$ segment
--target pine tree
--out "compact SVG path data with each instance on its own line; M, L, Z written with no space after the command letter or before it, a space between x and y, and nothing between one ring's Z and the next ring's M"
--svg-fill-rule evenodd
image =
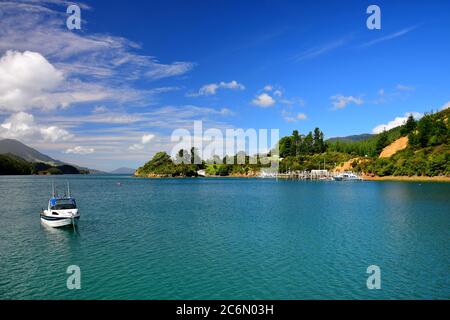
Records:
M379 155L388 144L388 133L384 130L379 136L376 145L375 150L377 155Z
M415 130L417 126L417 124L412 114L408 117L408 118L404 126L401 130L401 135L404 136L409 134Z

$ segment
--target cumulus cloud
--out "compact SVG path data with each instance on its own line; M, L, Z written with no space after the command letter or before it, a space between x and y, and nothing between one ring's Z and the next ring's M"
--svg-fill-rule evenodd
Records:
M187 95L189 96L204 96L215 95L219 89L240 90L245 90L245 86L242 84L234 80L233 80L229 82L224 82L207 84L201 87L197 93L193 93Z
M50 100L49 95L51 91L61 84L63 77L62 72L57 70L39 53L27 51L23 52L7 51L5 55L0 58L0 109L10 111L22 111L32 107L53 108L54 106Z
M85 155L94 153L95 149L81 146L76 146L76 147L65 150L64 153L69 154L74 154Z
M25 51L26 52L8 51L0 59L0 111L12 112L25 111L36 108L47 111L61 107L65 108L74 103L89 102L101 100L112 96L114 93L110 92L102 87L97 85L90 85L77 81L66 82L62 72L54 67L44 56L37 52Z
M40 125L36 122L33 115L24 112L20 112L9 116L0 126L0 136L4 138L21 139L31 141L43 141L52 142L71 140L74 136L64 129L54 126L48 126L48 127Z
M266 93L263 93L255 97L252 101L253 104L259 107L265 108L273 106L275 103L275 101L273 97Z
M44 141L56 142L59 141L63 140L63 141L71 139L73 136L67 131L58 127L54 126L49 126L51 127L44 127L40 128L40 132Z
M440 110L444 110L448 108L450 108L450 101L448 102L443 106L442 106Z
M341 94L337 94L339 95L332 96L331 98L334 109L342 109L346 107L349 104L353 103L357 105L362 105L364 102L362 98L360 97L349 96L345 96Z
M405 115L401 117L397 117L393 120L385 124L381 124L375 127L372 131L372 133L377 134L378 134L386 130L387 131L391 129L405 124L409 116L412 115L416 120L421 118L424 115L418 112L407 112L409 113L405 113Z

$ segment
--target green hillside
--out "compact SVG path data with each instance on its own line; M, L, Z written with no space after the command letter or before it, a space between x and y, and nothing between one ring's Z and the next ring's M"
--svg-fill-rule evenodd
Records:
M71 174L83 174L88 172L80 170L73 166L67 165L62 165L54 166L44 163L39 163L29 162L17 156L10 154L0 154L0 175L48 175Z
M417 123L411 116L406 124L399 129L400 136L408 136L409 143L407 148L398 152L389 158L376 158L368 162L356 166L354 169L379 176L446 176L450 175L450 126L448 121L450 114L450 108L440 112L432 114L427 114ZM384 139L383 133L378 136L378 142Z
M411 115L406 124L381 133L360 141L331 140L327 141L324 146L320 138L320 129L316 129L313 135L299 136L295 130L291 136L283 137L280 141L280 155L284 158L280 166L282 173L291 170L308 170L322 168L333 169L336 165L355 158L363 159L365 161L355 161L353 165L354 171L380 176L392 175L397 176L445 176L450 175L450 129L448 121L450 114L450 108L439 112L427 114L417 122ZM404 135L408 137L409 141L408 147L389 158L379 158L381 151L387 146Z
M449 147L450 131L448 120L450 113L450 108L440 112L427 114L417 122L411 115L405 125L374 135L363 135L325 140L323 132L318 128L306 134L301 134L296 130L289 136L282 137L278 143L280 157L279 170L281 172L321 169L333 170L336 166L352 159L356 159L352 165L354 171L380 176L392 175L403 176L450 176L450 151ZM208 175L219 176L253 176L264 166L259 162L255 164L250 164L250 156L240 153L238 154L245 157L245 164L225 164L226 158L222 160L224 164L212 164L211 161L203 161L199 164L194 164L195 150L190 152L180 150L178 157L174 161L166 152L159 152L148 162L136 171L135 175L140 176L169 177L185 177L196 176L198 170L203 169ZM379 156L384 148L401 137L408 136L409 144L407 148L398 152L391 157L380 159ZM186 157L184 164L178 164L179 160Z

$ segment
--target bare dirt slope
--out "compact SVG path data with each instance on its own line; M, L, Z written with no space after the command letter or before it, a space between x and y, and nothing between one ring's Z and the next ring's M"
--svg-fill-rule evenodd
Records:
M388 158L395 154L395 153L404 149L408 146L408 137L402 137L400 138L384 148L379 157L382 158Z
M353 166L352 165L354 162L359 163L363 160L360 158L353 158L337 166L332 170L335 172L340 172L351 171L353 170Z

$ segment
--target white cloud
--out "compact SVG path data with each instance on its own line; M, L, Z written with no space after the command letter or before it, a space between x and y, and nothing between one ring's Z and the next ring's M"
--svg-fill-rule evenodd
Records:
M275 97L282 97L283 95L283 88L281 87L275 87L272 85L266 85L265 87L264 85L263 91L270 92L274 92L271 94Z
M448 108L450 108L450 101L448 102L443 106L442 106L440 110L444 110Z
M131 145L129 148L132 151L139 151L144 149L145 145L147 145L154 139L155 135L151 134L146 134L141 137L141 143L136 143Z
M97 106L91 111L94 113L104 113L108 111L108 109L104 106Z
M190 62L175 62L169 65L165 64L156 63L156 62L149 63L150 70L145 73L146 76L153 79L158 79L177 76L182 75L188 72L194 68L195 64Z
M245 85L241 84L234 80L233 80L229 82L224 82L207 84L201 87L197 93L189 94L187 95L190 96L202 96L215 95L219 89L240 90L245 90Z
M182 75L188 72L196 65L192 62L178 61L170 63L162 63L152 56L143 55L138 53L140 46L128 39L107 34L90 34L86 32L69 32L65 25L65 10L68 4L64 1L50 0L41 1L30 0L1 2L0 37L0 54L12 49L22 56L22 65L29 52L40 57L32 67L38 72L29 72L40 81L30 88L24 85L23 81L34 79L27 77L10 89L12 79L8 77L8 92L5 87L0 93L0 110L12 112L23 111L35 108L50 110L60 107L67 107L75 103L108 100L112 103L134 102L135 107L139 104L149 105L150 98L161 92L132 87L131 80L144 79L153 80ZM5 76L9 75L0 69L0 74ZM28 68L18 70L26 73ZM0 79L2 84L4 79Z
M297 119L302 120L306 120L307 118L307 116L303 113L298 113L297 115Z
M64 78L63 73L55 68L46 58L39 53L27 51L23 52L12 51L8 51L0 59L0 111L12 112L25 111L36 108L47 111L56 109L60 107L65 108L75 103L91 102L113 97L117 93L95 84L89 84L74 80L68 82Z
M63 82L63 73L57 70L39 53L27 51L23 52L7 51L5 55L0 58L0 110L15 111L22 111L32 107L47 108L55 107L49 96L50 92Z
M330 98L334 107L334 109L340 109L344 108L349 104L353 103L357 105L362 105L364 102L362 98L360 97L349 96L345 96L340 94L333 96Z
M349 38L350 37L345 37L325 44L317 47L311 48L293 57L294 62L299 62L305 60L312 59L324 54L325 54L338 48L344 45L348 42Z
M128 148L132 151L139 151L143 149L144 149L144 145L140 144L134 144L132 145Z
M267 93L263 93L259 95L254 99L252 101L253 104L260 107L265 108L273 106L275 104L275 100L268 94Z
M201 87L196 95L202 96L209 95L215 95L220 85L213 83L212 84L208 84Z
M305 120L307 119L307 115L303 113L299 113L295 114L292 112L283 109L281 113L283 118L286 122L293 123L294 123L300 120Z
M40 128L40 132L44 140L47 141L55 142L63 140L68 140L72 138L73 136L67 131L63 129L59 128L55 126L49 126L51 127L46 127Z
M281 97L283 94L281 90L278 89L274 91L273 94L275 97Z
M372 131L372 133L377 134L382 132L386 130L387 131L391 129L405 124L409 116L412 115L416 120L421 118L424 115L418 112L408 112L410 113L405 113L405 115L401 117L397 117L393 120L388 122L387 124L381 124L375 127Z
M234 80L231 81L227 83L222 81L221 83L220 81L219 87L222 88L230 89L235 90L245 90L245 86L242 84L241 84Z
M95 149L94 148L90 148L81 146L75 146L77 147L67 149L64 153L69 154L74 154L85 155L94 153Z
M413 27L405 28L399 31L388 35L368 42L360 46L361 47L366 47L371 46L375 44L390 40L397 38L406 34L412 31L418 27L416 26L411 26Z
M146 134L148 135L143 135L141 139L142 143L143 145L144 143L144 145L149 143L154 137L154 135L152 134Z
M231 116L236 113L227 108L216 109L196 106L192 105L183 105L181 106L167 106L159 108L154 108L145 112L112 112L98 113L83 115L73 115L69 117L61 115L53 116L46 116L46 120L56 125L61 125L65 127L75 127L81 125L100 123L114 125L128 125L124 129L130 128L129 124L133 124L132 129L142 132L148 130L149 126L156 128L171 129L193 125L192 124L194 120L201 120L210 123L213 119ZM214 121L215 126L222 125Z
M24 112L20 112L10 116L0 126L0 136L4 138L21 139L29 141L43 141L52 142L71 140L74 136L64 129L54 126L50 126L48 127L40 125L36 123L33 115Z
M65 23L65 10L67 6L66 1L8 1L2 2L2 18L0 22L0 51L13 49L21 51L36 51L56 62L57 66L70 73L99 78L113 78L124 81L145 77L152 79L158 79L182 75L194 67L196 63L181 61L177 61L165 64L158 61L155 57L142 55L135 53L141 46L125 38L104 34L96 34L90 35L83 32L68 32Z

